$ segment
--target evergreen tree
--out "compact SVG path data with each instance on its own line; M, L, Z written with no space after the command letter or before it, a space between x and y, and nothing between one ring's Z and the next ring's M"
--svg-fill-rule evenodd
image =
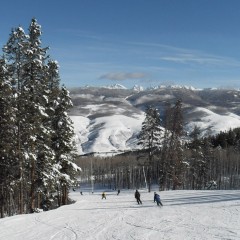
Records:
M149 192L151 191L151 181L152 167L154 154L155 154L157 150L159 150L161 142L160 143L162 131L161 124L160 115L157 109L150 106L146 109L146 115L145 119L142 124L142 128L139 134L138 139L138 144L142 146L142 148L147 150L148 154L148 159L147 164L148 168L148 172L147 176L148 180L148 184Z
M53 141L55 134L55 127L53 123L55 116L55 108L59 105L58 101L60 93L60 87L59 89L60 80L57 62L55 61L49 60L46 66L44 66L45 81L45 85L46 89L44 94L44 98L47 99L45 107L45 112L47 115L43 122L43 126L48 129L47 133L47 142L45 142L46 136L43 139L45 143L43 146L46 151L41 151L46 153L41 155L43 156L39 156L38 167L39 171L38 176L39 181L38 182L39 188L38 186L39 191L42 196L42 203L52 202L54 201L53 197L54 193L58 192L58 181L59 183L58 175L59 171L56 168L56 162L55 147Z
M170 145L170 141L171 131L170 132L171 127L172 115L172 111L170 103L167 103L165 109L164 128L164 133L163 137L161 150L159 158L159 183L159 187L161 190L168 189L170 188L169 183L170 173L171 175L169 168L170 170L170 164L169 157L171 153Z
M170 180L168 184L172 183L172 187L174 191L178 185L179 187L182 183L182 176L184 168L183 159L182 139L183 133L183 123L182 108L182 104L181 100L177 100L177 101L173 107L169 109L167 118L168 120L167 126L166 124L168 134L165 136L169 139L167 141L168 155L167 153L168 161L168 165L167 169Z
M75 157L75 145L73 139L74 133L73 124L67 113L67 112L72 106L71 97L70 99L69 93L65 87L63 86L60 93L58 100L58 104L55 109L55 112L53 120L54 132L52 140L54 152L55 152L55 157L56 169L58 170L58 174L59 182L58 180L59 188L59 205L63 205L67 204L68 196L68 190L70 186L74 184L74 176L80 168L74 163Z
M34 18L32 20L29 29L29 35L25 34L23 29L20 27L13 30L6 45L4 46L3 50L6 56L6 64L1 59L0 66L1 89L0 96L0 106L2 109L0 121L1 126L0 135L3 137L8 135L9 142L0 142L0 151L1 165L8 163L14 164L14 174L10 175L7 169L2 175L0 181L1 187L7 180L10 186L10 176L13 176L11 183L14 200L20 214L24 213L33 212L35 208L39 207L55 193L61 188L61 204L67 204L68 190L74 179L74 175L78 169L74 163L73 127L67 112L72 105L67 90L64 88L60 89L59 85L60 79L58 73L58 67L56 62L48 60L47 49L41 46L41 27ZM0 202L3 195L4 189L0 190ZM11 138L14 133L15 138ZM11 140L16 138L16 142Z
M211 167L211 163L213 159L213 154L212 145L209 140L209 138L204 138L203 141L202 149L203 159L201 167L201 174L199 174L201 177L201 186L205 188L206 187L208 182L212 180L211 178L210 171Z
M11 85L11 79L8 71L8 67L6 64L5 59L0 59L0 207L0 218L4 217L4 213L6 209L10 204L8 201L10 198L15 186L13 184L17 177L17 175L15 171L16 167L16 163L15 156L16 158L15 147L15 114L16 114L14 106L14 91Z
M47 96L47 87L45 75L45 62L47 58L46 52L48 48L41 48L41 27L34 18L33 18L29 27L28 43L24 52L25 56L24 61L22 64L24 83L24 91L22 91L22 98L24 95L24 105L23 105L25 117L25 124L28 130L25 135L25 137L27 144L24 149L28 157L29 176L28 174L30 186L29 184L30 197L29 210L32 211L37 207L36 204L41 205L37 200L38 194L44 184L42 176L46 176L48 174L43 174L43 170L48 171L51 166L51 159L53 159L52 152L49 147L50 139L50 130L43 124L49 116L46 114Z
M15 86L18 96L21 92L24 80L22 74L23 76L22 66L25 60L25 53L28 43L28 38L24 31L22 27L18 27L13 30L12 31L7 42L3 48L3 52L5 53L5 57L8 65L8 72L12 79L11 82L13 86L14 88Z
M191 183L191 188L194 189L201 189L202 185L201 176L202 178L204 161L203 159L202 144L203 146L202 141L200 138L200 130L196 125L193 130L190 134L190 136L192 139L192 141L188 144L188 148L191 150L191 154L189 164Z
M8 73L11 79L11 84L15 91L15 97L16 117L16 127L15 131L16 135L16 144L13 151L17 154L15 158L18 163L19 169L19 177L18 181L19 187L19 212L21 215L24 211L24 204L26 203L24 194L24 190L25 186L24 185L26 181L25 178L25 167L26 161L25 156L23 149L24 148L23 143L25 143L24 134L27 130L25 126L24 105L24 97L22 97L22 93L24 90L23 86L24 82L23 73L23 68L22 66L25 60L25 52L27 44L27 36L22 28L18 27L11 32L9 39L5 46L3 48L3 52L4 52L8 67Z

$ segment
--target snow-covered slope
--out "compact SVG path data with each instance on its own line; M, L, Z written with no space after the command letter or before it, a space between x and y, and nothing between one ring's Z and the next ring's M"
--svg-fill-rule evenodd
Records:
M240 127L240 116L237 115L233 113L229 113L225 115L218 114L208 109L199 107L197 107L191 112L194 113L199 113L196 115L201 115L202 117L194 120L188 123L186 123L185 128L186 129L190 132L194 127L195 126L199 127L202 131L202 135L206 134L207 132L210 134L215 134L221 131L228 131L229 129L233 129L239 127Z
M197 90L192 88L173 86L168 87L159 87L155 89L150 89L138 91L135 89L128 90L123 87L119 88L94 88L88 87L71 90L71 96L75 107L71 110L70 115L73 121L76 135L76 139L79 154L96 153L118 153L123 151L132 150L137 148L137 135L141 129L142 122L144 119L144 112L147 105L151 105L159 109L161 117L164 117L164 112L167 103L174 104L177 99L182 99L184 125L186 132L191 132L195 126L200 127L202 134L215 134L221 131L226 131L232 128L240 127L240 91L236 90L219 90L215 89Z
M140 130L144 115L140 114L141 115L133 116L117 115L100 117L90 120L89 118L80 116L71 116L72 121L73 119L76 136L76 141L78 148L78 154L97 153L107 153L111 152L113 153L120 152L126 150L132 150L137 148L136 136Z
M58 208L58 209L45 212L25 215L21 215L0 219L0 239L3 240L72 240L91 240L95 239L102 240L110 240L114 239L129 240L135 239L144 240L160 239L165 240L208 240L219 239L240 240L239 216L240 208L240 191L175 191L165 191L160 193L164 207L158 207L153 201L153 193L149 193L144 190L140 190L141 195L142 205L137 205L134 196L134 191L130 190L128 191L121 191L120 196L113 192L107 192L106 200L101 198L101 192L96 192L92 194L85 192L81 196L78 191L70 194L71 198L75 199L76 203Z

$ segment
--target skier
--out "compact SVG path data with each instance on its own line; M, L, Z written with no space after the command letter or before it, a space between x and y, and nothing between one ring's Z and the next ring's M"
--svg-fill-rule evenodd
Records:
M102 194L102 200L103 198L106 199L106 195L104 191Z
M120 193L120 189L118 189L117 195L121 194Z
M159 205L163 206L163 205L160 199L160 195L155 192L154 193L154 202L157 202L158 207Z
M135 198L136 198L138 205L139 203L142 204L142 201L140 199L140 194L137 189L135 193Z

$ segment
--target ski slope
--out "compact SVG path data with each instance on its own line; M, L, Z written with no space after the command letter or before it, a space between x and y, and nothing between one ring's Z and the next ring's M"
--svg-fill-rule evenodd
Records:
M82 196L79 191L71 193L71 198L75 199L77 203L66 206L63 206L55 210L27 215L9 217L0 220L0 239L5 240L92 240L105 240L109 239L128 240L156 239L167 240L207 240L222 239L235 240L240 239L240 191L170 191L160 192L161 197L164 207L158 207L153 201L153 192L149 193L144 190L140 191L141 195L142 205L137 205L134 196L134 190L122 191L119 196L114 192L107 192L107 199L101 200L101 192L96 192L92 194L84 191Z

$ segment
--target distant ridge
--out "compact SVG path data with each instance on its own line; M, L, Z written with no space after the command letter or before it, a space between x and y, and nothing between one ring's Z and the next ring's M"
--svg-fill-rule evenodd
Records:
M202 135L215 134L221 131L226 131L232 128L240 127L240 91L227 89L196 89L192 87L182 86L177 85L167 86L162 85L144 90L141 86L135 86L130 90L121 85L116 84L106 87L92 87L88 86L81 88L75 88L70 91L74 107L71 110L69 114L74 123L74 128L76 135L76 140L79 154L102 153L113 153L128 151L138 148L137 143L137 136L141 128L145 115L145 109L149 104L159 109L161 118L164 118L166 104L174 104L178 99L182 99L182 106L184 121L184 129L187 135L192 131L195 126L199 127Z
M103 88L112 89L128 89L126 87L120 84L115 84L113 85L103 86Z

